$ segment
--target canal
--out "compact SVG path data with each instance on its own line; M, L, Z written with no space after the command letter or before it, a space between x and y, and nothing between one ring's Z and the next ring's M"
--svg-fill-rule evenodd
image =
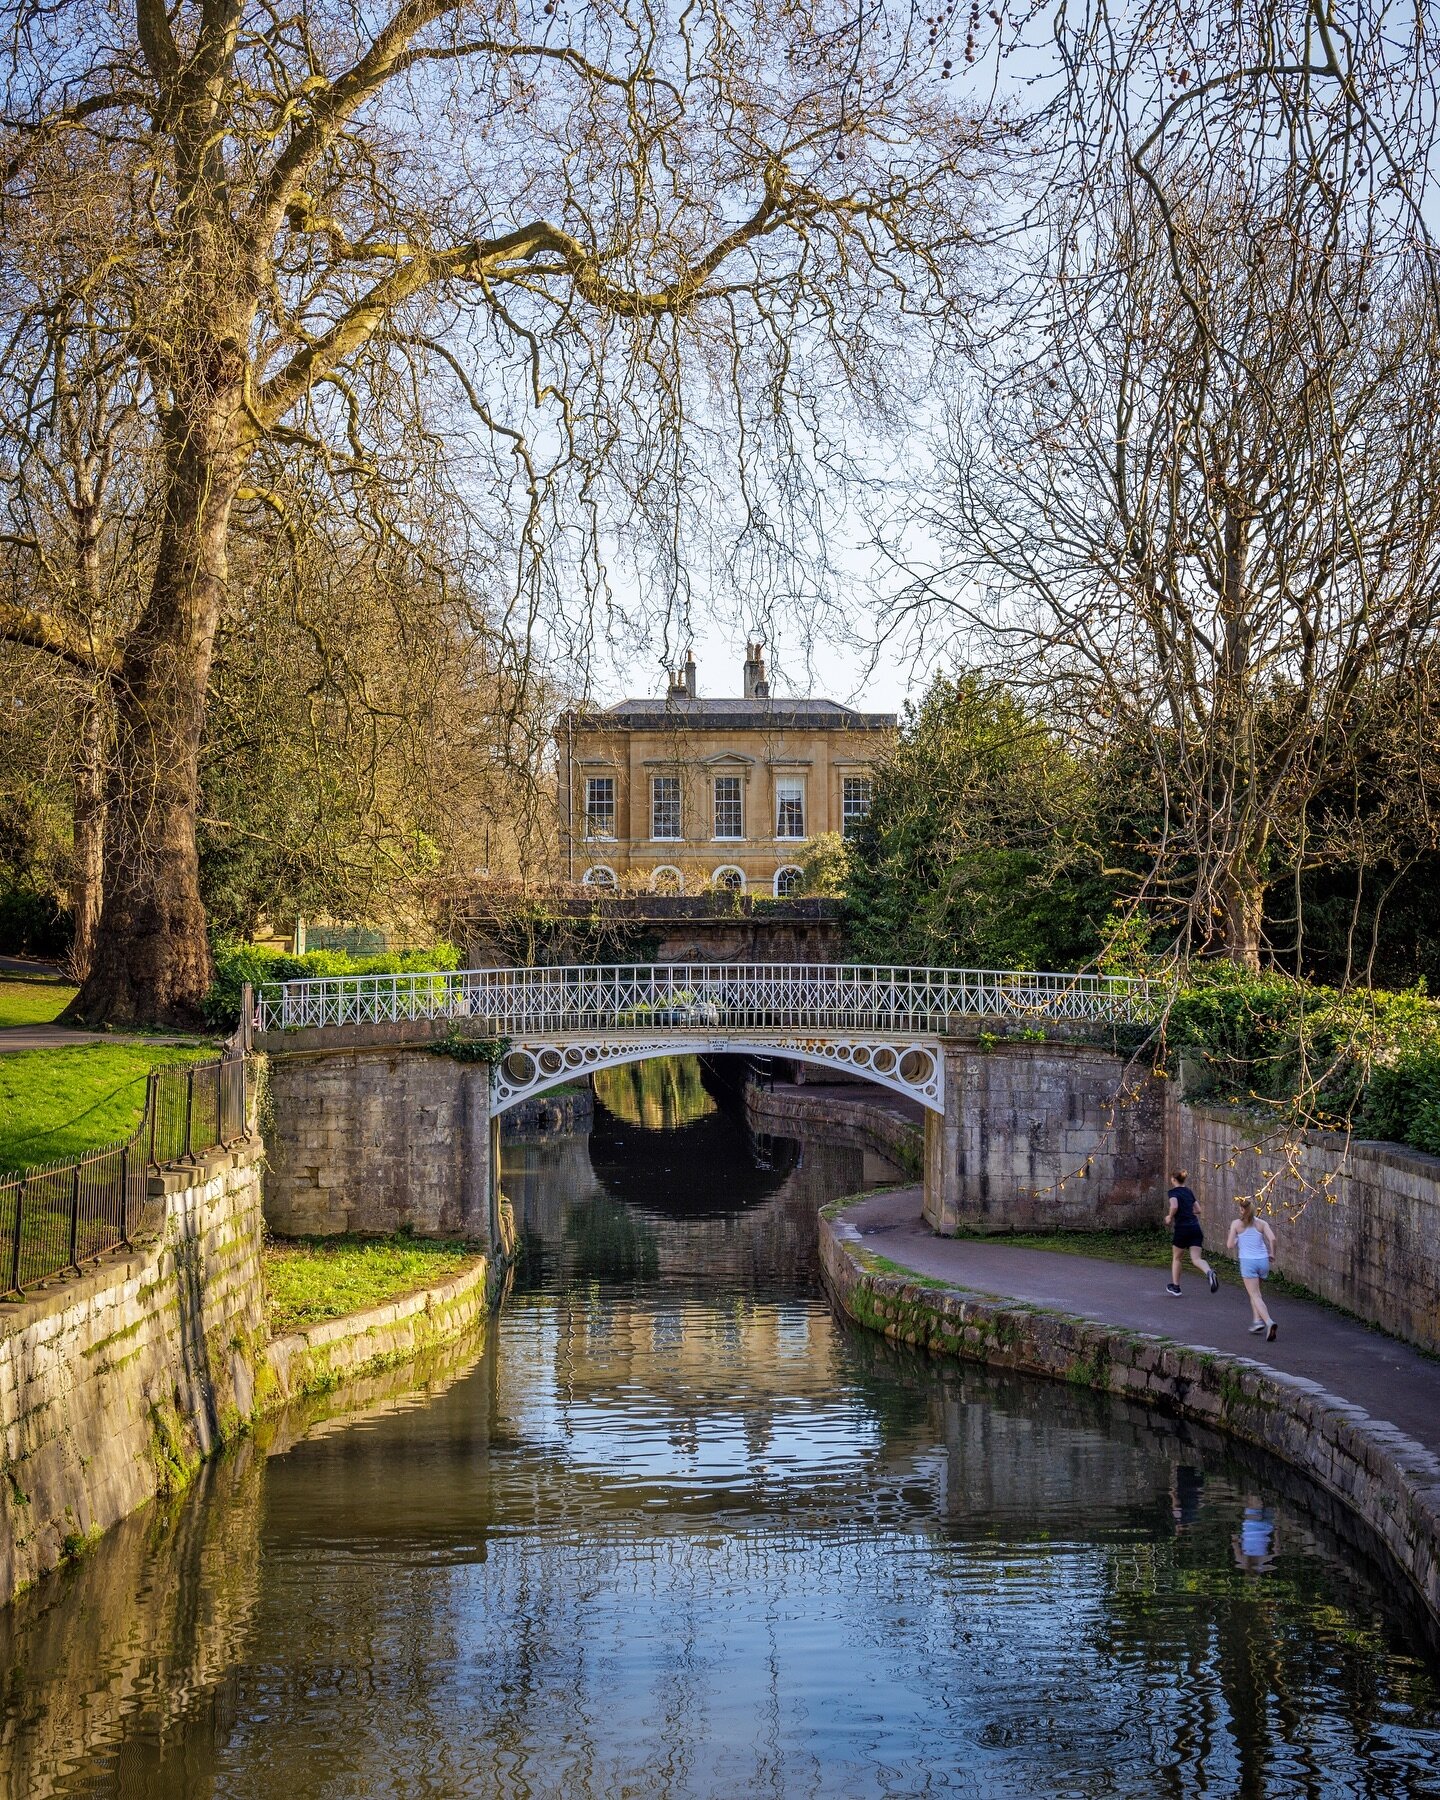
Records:
M180 1504L133 1517L91 1553L0 1615L5 1793L159 1800L681 1796L1396 1796L1440 1795L1440 1661L1405 1589L1297 1479L1207 1434L1087 1391L911 1356L837 1321L817 1284L814 1214L818 1204L887 1175L874 1158L817 1142L755 1140L687 1063L605 1076L593 1129L507 1146L506 1171L525 1250L510 1296L484 1344L313 1405L214 1463Z

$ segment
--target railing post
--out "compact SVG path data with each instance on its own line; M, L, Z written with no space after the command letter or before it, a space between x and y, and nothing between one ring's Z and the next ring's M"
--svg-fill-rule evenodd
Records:
M227 1144L228 1136L226 1129L224 1099L225 1064L223 1058L215 1064L216 1107L215 1120L215 1129L218 1142L223 1146Z
M186 1094L183 1157L193 1158L192 1136L194 1082L194 1072L193 1067L186 1072Z
M11 1261L9 1290L18 1294L22 1291L20 1287L20 1274L23 1221L23 1204L27 1182L26 1175L22 1172L20 1181L16 1191L14 1219L14 1234Z
M69 1247L69 1263L72 1268L79 1272L78 1254L78 1216L81 1181L80 1164L77 1159L72 1171Z
M128 1142L121 1147L121 1199L120 1234L121 1240L128 1248L130 1241L130 1203L129 1184L130 1178L129 1159L130 1147Z
M147 1079L146 1110L149 1128L148 1139L148 1165L159 1166L156 1154L156 1137L158 1106L158 1092L157 1071L152 1068Z

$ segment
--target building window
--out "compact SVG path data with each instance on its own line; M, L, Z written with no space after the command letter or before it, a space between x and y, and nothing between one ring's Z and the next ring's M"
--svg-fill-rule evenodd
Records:
M720 776L714 780L714 838L719 839L739 839L743 837L743 816L741 778L737 776Z
M605 865L594 865L587 869L582 878L582 884L599 889L615 889L618 884L614 870Z
M776 897L786 897L798 894L803 884L803 869L794 865L787 865L778 869L774 878L774 893Z
M872 783L869 777L846 777L842 781L842 831L845 836L851 835L867 815L872 802Z
M653 777L651 786L652 808L651 837L658 840L679 840L681 836L681 785L679 777L672 776Z
M615 834L615 781L613 777L587 777L585 787L585 835L589 838L613 838Z
M745 876L739 868L732 865L717 868L711 876L712 884L715 888L733 892L743 892L745 888Z
M797 778L781 778L776 781L776 837L782 839L802 839L806 836L804 813L804 780Z
M650 880L651 891L660 894L679 894L684 892L683 875L679 869L673 866L660 866L653 871Z

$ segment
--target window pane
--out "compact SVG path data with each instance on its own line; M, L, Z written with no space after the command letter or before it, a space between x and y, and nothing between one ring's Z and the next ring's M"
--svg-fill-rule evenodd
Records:
M843 781L842 804L842 830L845 835L850 835L869 812L872 799L872 785L869 777L845 777Z
M733 867L727 867L716 871L713 878L714 885L719 888L735 892L743 892L745 885L743 872Z
M780 838L799 839L805 837L803 783L800 779L784 778L776 782L777 812L776 836Z
M606 866L597 866L586 870L582 878L582 884L600 888L613 888L617 885L615 873Z
M681 786L679 777L668 776L652 778L652 839L679 839L681 835Z
M783 897L797 894L803 881L803 872L799 867L791 866L779 869L774 880L774 890L777 897Z
M719 838L741 838L743 834L743 818L740 776L721 776L714 780L714 837Z
M599 778L591 777L586 779L585 817L585 830L588 837L613 837L615 826L615 780L609 777Z

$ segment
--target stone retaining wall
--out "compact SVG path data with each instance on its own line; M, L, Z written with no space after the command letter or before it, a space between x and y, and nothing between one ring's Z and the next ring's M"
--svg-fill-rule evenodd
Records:
M258 1402L267 1411L301 1396L327 1390L346 1380L413 1358L462 1336L486 1316L491 1302L494 1262L482 1256L471 1268L429 1289L341 1318L324 1321L269 1342Z
M1247 1358L1204 1352L1089 1320L867 1268L854 1228L821 1215L821 1263L835 1300L851 1318L900 1342L989 1364L1062 1379L1146 1402L1218 1429L1276 1455L1300 1470L1364 1521L1416 1587L1431 1616L1440 1622L1440 1459L1403 1433L1310 1381L1264 1368Z
M259 1145L249 1145L152 1178L151 1197L164 1199L163 1222L157 1238L106 1258L84 1274L0 1307L0 1602L158 1493L184 1486L204 1458L251 1416L263 1342Z
M349 1049L270 1056L265 1130L270 1157L264 1185L266 1222L281 1235L326 1235L353 1232L388 1235L407 1227L422 1236L470 1239L489 1248L491 1160L490 1067L412 1049Z
M752 1128L782 1137L788 1125L803 1124L834 1141L878 1153L907 1174L918 1175L923 1167L924 1128L880 1100L807 1094L802 1087L766 1088L752 1081L745 1086L745 1113Z
M1201 1199L1208 1235L1222 1243L1238 1196L1254 1197L1276 1228L1279 1270L1309 1291L1427 1350L1440 1352L1440 1158L1390 1143L1347 1140L1339 1134L1266 1132L1265 1125L1234 1107L1182 1101L1172 1093L1166 1107L1167 1168L1184 1168Z
M925 1218L937 1232L1117 1228L1155 1219L1163 1151L1163 1084L1145 1068L1137 1068L1113 1052L1079 1043L1001 1038L989 1046L949 1043L945 1050L945 1116L927 1112L925 1126Z

